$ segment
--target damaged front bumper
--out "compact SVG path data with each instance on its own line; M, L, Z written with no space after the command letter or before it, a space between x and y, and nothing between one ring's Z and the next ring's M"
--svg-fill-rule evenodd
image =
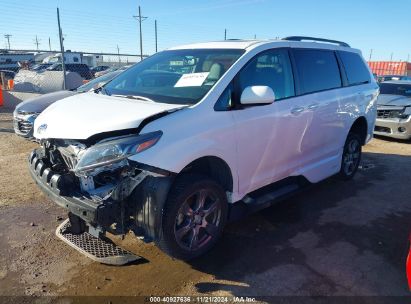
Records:
M98 200L85 194L81 191L75 176L69 173L63 174L53 171L42 157L41 148L33 151L29 157L29 170L32 177L39 187L51 200L83 220L88 224L104 232L109 231L115 234L124 234L130 230L143 237L145 241L152 241L159 238L161 233L162 211L170 188L174 178L173 174L163 170L154 168L140 164L135 164L141 172L133 178L127 177L120 181L111 194Z
M407 140L411 138L411 117L410 115L407 119L395 118L377 118L375 125L374 134L384 136L400 139Z

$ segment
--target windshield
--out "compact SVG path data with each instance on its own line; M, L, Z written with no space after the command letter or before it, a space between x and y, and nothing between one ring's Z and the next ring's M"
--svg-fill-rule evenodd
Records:
M96 89L106 83L112 79L121 72L110 72L94 79L81 86L76 89L76 91L81 93L91 91L89 90Z
M410 84L400 84L388 83L384 83L380 84L380 94L387 94L398 95L407 96L411 97L411 81Z
M204 96L230 67L244 52L244 50L220 49L192 49L190 50L173 50L160 52L127 69L120 75L104 86L106 92L111 95L138 96L146 97L156 102L175 104L194 104L200 101Z

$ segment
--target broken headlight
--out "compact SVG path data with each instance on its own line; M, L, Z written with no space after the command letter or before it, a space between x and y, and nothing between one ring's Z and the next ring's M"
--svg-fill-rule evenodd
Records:
M155 131L157 132L148 133L143 135L129 136L101 142L85 150L78 156L79 160L74 170L77 173L88 171L101 166L105 166L125 159L133 155L141 152L151 147L156 144L162 135L162 131Z

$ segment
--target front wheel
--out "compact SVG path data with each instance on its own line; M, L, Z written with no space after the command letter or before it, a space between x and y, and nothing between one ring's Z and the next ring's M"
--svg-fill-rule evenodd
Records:
M170 193L164 208L162 226L162 234L157 242L157 244L164 252L173 257L184 260L189 260L205 253L215 244L221 235L227 218L227 201L225 193L222 187L214 181L204 176L188 174L178 177Z
M350 132L347 137L344 147L342 158L341 167L339 174L339 177L344 180L348 180L353 178L358 169L360 163L362 151L362 145L360 136L358 134Z

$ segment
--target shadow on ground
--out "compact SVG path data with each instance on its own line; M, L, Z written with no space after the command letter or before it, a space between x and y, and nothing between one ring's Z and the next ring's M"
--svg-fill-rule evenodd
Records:
M378 135L374 135L375 138L388 142L391 142L405 144L411 144L411 140L407 140L399 139L383 136Z
M261 296L282 295L408 295L405 273L405 261L408 245L408 236L411 229L411 189L408 185L411 175L411 157L405 156L369 153L364 153L363 161L364 167L352 181L344 182L331 178L298 195L228 227L217 248L205 257L192 263L194 268L213 275L223 283L209 282L197 283L197 292L206 293L225 290L235 295L257 295ZM237 284L228 284L223 281L237 282Z

